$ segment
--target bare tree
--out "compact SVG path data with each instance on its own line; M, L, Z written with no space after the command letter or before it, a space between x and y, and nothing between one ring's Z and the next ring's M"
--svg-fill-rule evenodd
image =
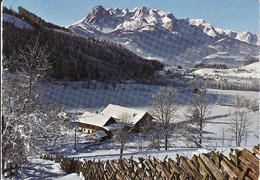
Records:
M225 128L223 126L222 131L222 137L221 141L222 149L222 151L225 144Z
M2 138L3 168L7 175L5 176L11 176L10 169L8 171L8 162L12 162L13 165L18 168L25 162L26 156L30 153L37 153L41 152L41 148L45 145L58 138L62 122L57 116L60 109L54 105L48 104L48 106L42 101L44 95L43 86L39 83L45 76L47 71L50 67L49 60L48 62L49 52L46 47L40 46L37 38L36 40L29 42L25 49L20 49L19 52L15 52L11 59L3 60L9 62L3 73L2 100Z
M245 96L241 96L237 95L236 97L235 106L238 108L244 108L245 106L245 100L246 102Z
M127 125L129 122L129 116L128 114L124 114L120 117L120 121L119 121L116 126L116 130L113 135L113 139L114 141L119 143L120 145L120 158L122 158L124 149L125 149L125 144L126 144L129 137L129 127Z
M136 144L139 152L142 152L144 147L143 140L143 139L142 135L138 134L140 135L136 135L135 138Z
M249 109L251 109L253 111L258 111L259 109L259 102L258 104L257 100L253 100L250 102Z
M187 127L187 122L184 122L183 124L184 126L182 127L184 127L182 131L182 136L184 137L185 141L185 145L188 149L189 145L190 139L190 134L188 130L189 130L188 125Z
M160 90L153 94L153 102L152 100L153 106L152 113L155 120L160 123L161 130L164 137L165 150L169 149L168 148L168 144L169 132L171 128L172 123L174 123L174 120L176 116L176 112L179 104L178 103L177 101L178 97L178 91L175 89L169 88L165 88L167 89Z
M236 143L236 146L240 146L241 144L242 138L247 138L248 135L250 131L249 128L252 124L252 122L247 116L245 110L241 109L239 109L235 111L234 116L231 121L232 121L231 125L229 129L235 139Z
M74 131L74 150L77 151L77 133L78 129L77 114L77 109L76 112L73 116Z
M210 106L208 97L207 93L202 93L204 94L196 94L187 110L186 118L190 121L189 122L187 125L190 137L190 140L194 142L198 148L201 148L202 147L203 135L203 129L205 125L205 121L208 116L210 112Z
M222 107L223 103L223 95L219 95L218 102L219 100L219 105L221 105Z
M150 127L149 133L150 131L149 138L149 142L148 149L152 149L160 151L160 143L161 145L160 136L161 130L157 128L158 126L158 122L153 122L151 126Z

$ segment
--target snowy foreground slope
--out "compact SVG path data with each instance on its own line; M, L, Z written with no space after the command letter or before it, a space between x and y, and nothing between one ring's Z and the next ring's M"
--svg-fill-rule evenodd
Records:
M227 77L240 78L253 78L260 79L260 62L256 62L256 63L249 64L249 65L237 68L227 69L200 69L192 73L195 73L193 74L204 76L204 75L213 76Z
M31 168L22 168L21 170L21 174L19 177L19 179L29 180L36 179L53 179L72 180L79 180L81 179L76 173L68 174L61 170L59 163L54 163L54 161L52 161L41 159L37 156L31 156L29 157L28 158L29 162L28 166Z
M139 151L136 136L139 134L133 134L129 137L129 141L126 146L123 157L128 158L132 156L135 159L142 157L146 158L149 156L164 159L166 155L174 160L177 154L190 158L195 154L211 152L212 150L221 152L228 157L230 147L235 146L235 142L231 140L231 135L228 129L230 122L234 115L235 108L231 106L234 102L237 95L244 96L248 99L259 101L259 92L224 90L208 89L208 95L212 98L211 107L211 112L206 124L204 131L203 149L191 148L187 148L190 144L181 137L179 131L171 131L170 146L168 151L164 151L162 147L160 151L154 150L149 150L146 148L149 140L143 136L143 151ZM50 101L58 102L59 104L69 106L73 109L80 107L86 109L98 109L110 103L119 104L129 107L133 107L149 111L151 107L150 104L152 93L163 87L144 85L128 84L124 90L120 88L120 84L115 90L84 89L76 86L64 88L60 86L49 86L46 91L51 92L48 96ZM73 145L73 138L67 147L61 147L57 153L72 158L78 158L81 160L88 160L99 159L103 161L117 159L120 157L120 148L118 144L108 140L101 143L97 143L93 146L86 144L77 144L78 152L72 151ZM26 168L22 169L22 179L82 179L76 174L66 174L60 170L60 166L52 161L44 160L34 156L29 158L30 164L30 169ZM250 151L253 146L259 143L259 111L254 112L248 111L247 116L251 119L253 123L250 128L251 132L248 137L247 143L242 142L242 147L235 147L241 149L246 146ZM179 126L181 132L181 124L186 111L188 99L192 97L193 93L182 90L181 96L183 100L182 104L178 112L178 117L176 120ZM217 102L222 98L222 106Z

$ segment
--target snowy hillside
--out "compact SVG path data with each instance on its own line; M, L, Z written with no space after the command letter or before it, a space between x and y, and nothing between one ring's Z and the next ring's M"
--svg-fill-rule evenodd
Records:
M200 64L198 63L209 64L224 64L231 68L232 67L238 67L244 65L247 60L249 59L248 56L254 57L259 55L258 50L256 50L260 48L234 39L226 38L222 38L220 39L216 41L213 40L205 43L199 46L192 47L188 49L183 53L176 57L176 58L179 62L183 61L184 64L193 63Z
M3 19L4 21L9 22L13 24L17 27L20 28L33 29L33 27L29 24L21 19L7 14L3 13Z
M146 8L147 7L137 8L132 10L115 8L116 9L105 9L101 6L97 6L83 19L67 28L76 34L83 36L111 40L124 46L140 56L150 59L157 59L170 65L179 65L192 66L197 63L216 64L221 64L232 65L236 67L243 65L249 56L258 56L259 47L255 45L257 40L254 40L256 35L249 33L243 33L230 36L222 32L203 20L195 20L186 18L182 19L176 19L172 13L167 13L159 10Z
M255 78L260 79L260 62L256 62L249 65L237 68L227 69L223 70L217 69L201 69L194 72L193 72L194 74L203 76L205 75L214 76L227 77L244 78Z

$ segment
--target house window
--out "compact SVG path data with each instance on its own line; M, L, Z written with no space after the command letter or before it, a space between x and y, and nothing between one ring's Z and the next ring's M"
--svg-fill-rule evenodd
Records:
M88 130L88 134L90 134L90 130Z

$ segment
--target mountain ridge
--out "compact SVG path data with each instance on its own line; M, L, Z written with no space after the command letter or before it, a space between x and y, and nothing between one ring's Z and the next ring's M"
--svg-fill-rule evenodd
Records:
M214 26L206 22L202 19L198 19L182 18L188 21L191 25L200 26L204 27L203 31L209 35L209 36L213 36L213 37L217 35L224 35L230 38L235 39L254 45L260 45L260 34L255 34L248 31L243 31L241 32L224 29L218 28L214 28Z
M172 13L167 13L159 10L147 8L147 7L136 8L132 10L116 8L115 9L109 8L106 9L101 6L95 6L92 10L84 19L68 27L69 30L78 35L109 40L121 44L135 53L145 58L158 59L167 64L176 65L180 64L190 66L191 64L204 62L206 57L211 54L203 53L207 56L202 56L195 61L179 58L191 48L198 48L205 43L209 45L214 46L216 42L224 38L228 39L233 42L231 43L225 40L226 44L222 44L221 53L226 55L225 59L231 62L227 64L238 66L250 56L258 56L257 52L259 47L255 45L258 41L253 39L258 35L249 34L249 33L242 35L232 31L233 35L229 35L227 30L223 30L216 28L202 20L195 20L187 18L180 19L176 19ZM237 45L238 51L230 49ZM234 57L238 57L243 60L236 61ZM228 47L225 47L227 43ZM218 52L213 53L218 54Z

